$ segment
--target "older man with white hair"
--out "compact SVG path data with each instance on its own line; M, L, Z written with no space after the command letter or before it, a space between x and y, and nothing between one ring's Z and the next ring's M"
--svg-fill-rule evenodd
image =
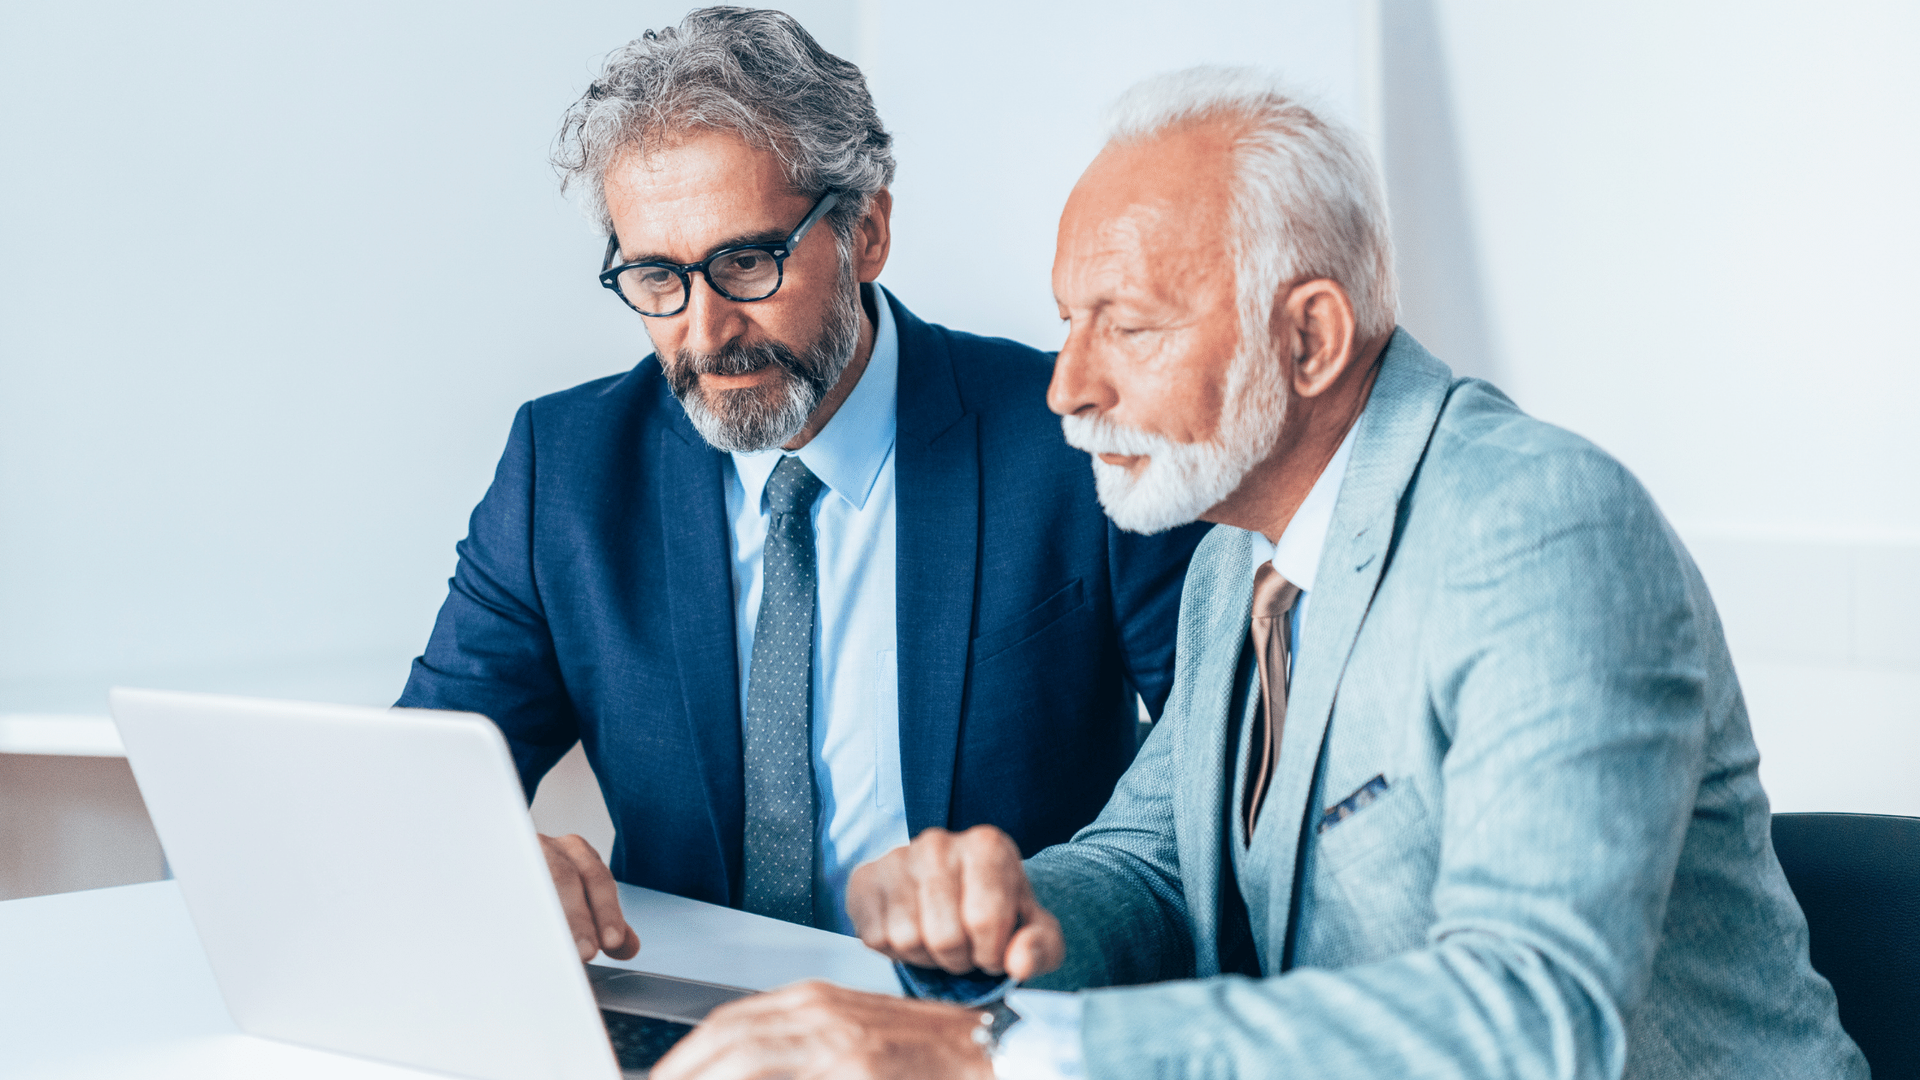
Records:
M656 1076L856 1076L1428 1078L1609 1077L1865 1078L1866 1064L1839 1024L1831 988L1808 964L1806 925L1770 848L1768 807L1737 682L1705 584L1649 497L1624 468L1588 442L1528 417L1486 382L1458 378L1395 324L1391 246L1378 179L1358 142L1252 71L1197 69L1142 84L1119 103L1111 140L1077 185L1061 222L1054 285L1069 330L1049 392L1071 442L1092 453L1102 503L1121 527L1149 532L1200 519L1219 523L1196 554L1183 592L1175 688L1163 721L1092 826L1027 861L994 829L928 833L855 873L848 908L863 939L909 964L1006 976L1076 993L1021 989L983 1008L871 999L815 985L729 1007L663 1062Z

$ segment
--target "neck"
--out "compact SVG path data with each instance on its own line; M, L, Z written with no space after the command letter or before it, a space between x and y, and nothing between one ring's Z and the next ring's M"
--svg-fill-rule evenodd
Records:
M1202 519L1262 533L1270 542L1278 541L1366 406L1379 367L1377 350L1371 359L1314 397L1293 396L1273 453L1251 469L1236 490Z
M878 301L866 286L856 286L860 291L860 318L857 344L853 355L835 384L811 414L802 430L784 445L784 450L795 451L801 449L822 431L857 385L870 359L875 339L878 314L870 306Z

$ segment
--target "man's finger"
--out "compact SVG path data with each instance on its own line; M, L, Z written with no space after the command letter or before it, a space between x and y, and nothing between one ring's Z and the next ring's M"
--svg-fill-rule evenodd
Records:
M845 900L847 916L853 925L856 936L870 948L877 948L881 938L878 932L879 917L884 908L882 885L894 853L890 852L877 859L857 866L849 876Z
M850 875L847 896L847 913L860 940L869 948L888 955L891 947L888 923L893 894L908 878L907 867L910 848L904 844L873 861L860 866Z
M560 839L559 844L578 871L591 917L596 947L616 959L629 959L638 952L638 939L626 921L620 907L617 886L610 872L591 845L578 835L571 835Z
M541 836L542 846L556 890L582 961L590 960L599 949L593 918L577 866L553 838Z
M752 1044L734 1025L720 1024L709 1018L687 1035L654 1065L649 1074L655 1080L682 1080L688 1078L711 1080L730 1075L737 1076L743 1072L742 1052Z
M938 861L948 835L945 831L936 827L925 830L911 844L888 857L889 864L884 875L876 875L876 881L882 885L884 907L878 914L884 944L877 949L894 960L922 966L933 966L937 963L925 947L920 908L920 879L929 863Z
M801 1042L787 1029L793 1026L794 987L745 998L718 1007L651 1069L653 1080L748 1080L755 1077L793 1074L798 1063L793 1053Z
M923 948L936 965L952 973L963 973L973 968L973 947L962 914L963 871L961 865L964 853L958 844L933 843L921 848L915 867L918 884L919 932Z
M624 940L614 948L603 950L612 958L622 960L630 959L637 955L641 947L641 940L629 924L626 930Z
M1023 909L1022 920L1024 924L1010 939L1006 952L1006 970L1009 975L1022 982L1058 969L1065 957L1064 937L1057 919L1035 900L1030 899Z
M995 974L1004 973L1008 942L1018 923L1022 898L1028 891L1017 851L995 834L971 842L960 867L963 896L960 916L964 923L971 946L966 965Z
M920 926L917 882L909 877L903 877L888 893L886 907L883 913L883 934L885 945L879 951L892 958L906 963L933 967L934 960L924 947Z

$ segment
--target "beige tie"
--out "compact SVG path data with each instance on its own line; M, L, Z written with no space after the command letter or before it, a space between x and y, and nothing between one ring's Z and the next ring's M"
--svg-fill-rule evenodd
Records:
M1273 770L1286 717L1291 626L1290 613L1301 592L1267 561L1255 573L1250 634L1258 665L1262 705L1254 717L1244 807L1245 831L1249 844Z

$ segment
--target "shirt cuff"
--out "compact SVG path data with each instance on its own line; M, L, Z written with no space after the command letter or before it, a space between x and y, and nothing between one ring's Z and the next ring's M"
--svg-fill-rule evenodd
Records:
M1080 994L1021 989L1010 992L1005 1002L1022 1019L1006 1030L992 1059L996 1080L1078 1080L1084 1075L1081 1030L1083 999Z

